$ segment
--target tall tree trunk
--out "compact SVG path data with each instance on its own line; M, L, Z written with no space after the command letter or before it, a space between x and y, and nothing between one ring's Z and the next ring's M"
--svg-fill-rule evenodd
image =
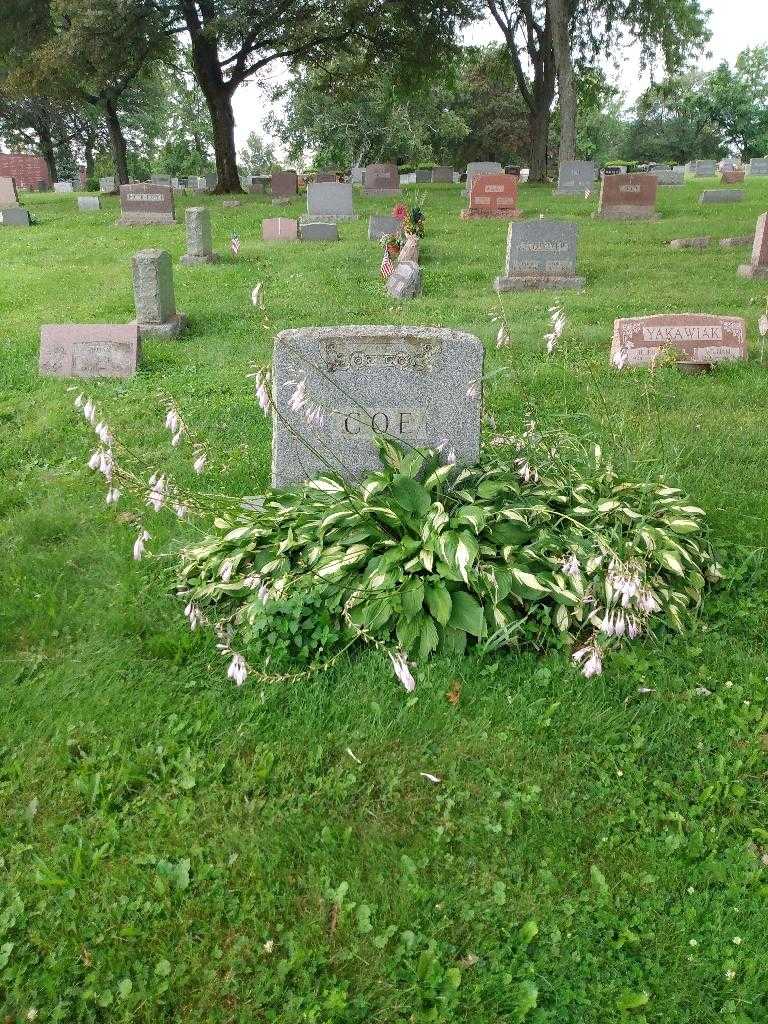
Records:
M58 176L54 142L52 136L50 125L45 119L38 126L37 131L40 143L40 152L45 162L52 182L58 181Z
M192 63L195 76L206 100L212 122L214 147L218 181L214 191L218 194L227 193L244 193L240 181L234 135L234 116L232 106L233 88L224 82L215 38L205 32L188 17L187 21L192 42Z
M529 113L530 152L529 181L534 182L545 182L547 175L547 158L550 118L551 117L549 104Z
M94 147L94 142L90 139L86 139L83 145L86 174L86 179L89 180L94 177L94 159L93 155Z
M113 99L106 99L104 103L104 115L108 130L115 169L115 175L120 184L128 184L129 178L127 160L127 147Z
M560 163L576 159L576 132L577 100L568 29L568 0L547 0L551 18L553 47L557 76L561 125L558 159Z

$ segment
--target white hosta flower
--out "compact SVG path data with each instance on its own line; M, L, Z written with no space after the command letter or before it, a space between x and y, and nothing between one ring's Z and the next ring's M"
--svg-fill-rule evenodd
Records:
M202 612L198 605L193 602L189 602L184 609L184 613L189 622L191 631L193 631L199 627L204 621L204 617Z
M262 578L257 574L249 574L248 576L244 577L242 581L243 585L250 589L259 589L262 584Z
M82 406L83 415L86 420L93 425L95 425L95 415L96 409L95 405L89 397Z
M576 577L580 575L581 569L579 561L575 554L572 553L562 560L561 567L563 572L567 575L572 577Z
M74 405L75 409L82 409L85 400L83 394L78 394L74 401Z
M94 431L103 444L108 446L112 444L113 439L107 425L103 421L96 424Z
M175 407L171 405L169 406L165 420L165 427L172 433L177 433L181 425L179 414Z
M648 615L660 611L661 607L653 594L648 590L644 590L638 597L637 602L641 610Z
M96 470L100 468L101 463L102 451L99 449L93 452L88 461L88 467L92 470Z
M511 339L508 331L505 325L502 325L499 329L496 340L496 347L499 348L508 347L511 343Z
M106 502L108 505L117 503L121 496L121 492L118 488L110 487L107 492L106 498Z
M306 379L303 378L299 381L288 381L285 386L293 386L294 389L288 401L287 406L290 411L299 411L307 404L306 387Z
M146 501L147 505L158 511L162 508L166 501L167 493L167 482L165 476L153 474L149 481L150 485Z
M263 282L258 282L252 291L251 296L252 304L257 308L264 308L263 293Z
M171 445L174 447L178 447L181 441L183 432L183 427L173 435L171 439Z
M133 546L133 559L137 561L142 559L145 552L145 542L151 539L151 535L146 530L142 528Z
M572 654L572 660L580 666L583 675L587 678L601 674L602 670L602 651L596 643L593 641Z
M415 688L415 681L408 665L406 656L404 651L398 650L397 652L389 654L393 667L396 676L407 692L413 692Z
M262 583L259 587L258 594L258 598L265 606L268 601L269 597L269 590L267 586Z
M531 467L527 460L523 458L515 459L515 464L517 468L518 475L524 483L537 483L539 479L537 471Z
M180 520L185 520L188 516L188 506L183 503L179 502L175 502L173 507L176 515Z
M234 681L237 686L241 686L246 680L248 673L248 667L242 655L234 653L227 671L227 676Z
M234 570L234 565L231 559L225 559L222 563L219 572L220 577L224 583L229 581Z
M195 450L195 457L193 463L193 469L199 476L205 470L207 463L207 454L200 447Z
M759 319L758 324L758 328L761 338L768 336L768 314L763 314Z
M625 348L620 348L615 353L612 360L613 364L616 369L621 370L627 365L627 352Z

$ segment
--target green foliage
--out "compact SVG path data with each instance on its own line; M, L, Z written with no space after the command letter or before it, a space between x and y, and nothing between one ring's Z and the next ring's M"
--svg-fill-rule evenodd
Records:
M594 636L606 646L622 636L635 637L657 623L681 632L701 603L706 582L720 575L703 531L703 510L689 504L678 490L655 484L630 484L599 460L580 473L572 461L553 458L552 450L529 430L514 446L522 455L512 464L494 457L481 468L454 469L432 451L404 450L383 436L378 439L383 466L356 486L325 476L293 490L271 492L261 509L216 520L217 534L182 551L178 585L185 598L210 618L242 630L242 642L255 642L258 661L268 660L273 648L288 656L292 641L302 661L333 655L358 638L424 660L434 653L455 654L478 642L488 649L565 646Z

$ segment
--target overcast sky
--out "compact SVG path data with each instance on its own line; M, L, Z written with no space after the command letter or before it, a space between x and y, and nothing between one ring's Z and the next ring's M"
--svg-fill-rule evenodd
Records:
M705 69L715 66L724 59L732 63L740 51L748 47L768 45L768 1L759 0L705 0L704 6L711 8L710 28L713 36L708 46L712 56L701 60L700 66ZM265 134L262 124L270 109L263 92L256 83L250 83L237 90L234 99L237 144L240 149L251 130ZM625 93L627 102L631 103L648 84L648 76L640 77L637 52L629 48L622 56L620 72L615 73L612 67L606 69L613 83ZM502 41L500 31L493 21L473 25L464 35L465 42L476 44Z

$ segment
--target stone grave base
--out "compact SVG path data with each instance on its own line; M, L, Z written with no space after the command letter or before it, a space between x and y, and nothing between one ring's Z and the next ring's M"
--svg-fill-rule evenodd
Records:
M185 314L177 312L172 319L164 323L158 324L144 324L138 323L139 340L148 337L175 338L187 327L188 319ZM136 323L136 321L132 321L129 323Z
M325 214L307 215L299 217L299 224L300 228L306 225L318 223L335 224L340 222L357 220L359 215L354 213L350 215L335 215Z
M220 257L216 253L212 253L209 255L194 255L186 254L181 256L179 261L181 265L188 266L196 266L206 264L210 264L218 262Z
M176 223L175 218L172 214L156 214L148 213L144 214L136 212L122 215L115 223L116 226L162 226L171 225Z
M768 280L768 266L754 266L750 264L740 265L737 269L738 275L745 278L759 280Z
M743 246L753 245L754 241L754 234L750 234L750 235L727 237L720 240L719 243L720 247L725 248L731 248Z
M272 197L271 204L274 206L285 206L290 204L293 199L298 197Z
M330 241L339 241L338 225L320 221L302 222L300 230L300 240L306 242L317 241L321 242Z
M517 276L501 276L496 278L494 282L494 288L496 292L504 292L537 290L583 289L587 283L585 278L572 275L567 276L545 275L521 275Z
M364 197L379 197L392 198L401 195L400 188L396 189L380 189L372 190L364 189Z
M464 220L471 219L499 219L504 220L517 219L522 216L522 211L518 209L510 210L502 210L491 212L476 210L465 209L460 210L460 219Z
M617 206L605 210L599 211L594 215L597 219L622 221L635 220L656 221L661 218L654 207L626 206L627 207Z
M669 247L674 250L691 249L702 249L706 248L712 243L712 236L702 236L700 237L684 238L674 239L669 242Z
M584 186L585 187L563 188L555 189L552 194L556 197L584 197L584 193L588 190L592 192L593 188L589 186Z

